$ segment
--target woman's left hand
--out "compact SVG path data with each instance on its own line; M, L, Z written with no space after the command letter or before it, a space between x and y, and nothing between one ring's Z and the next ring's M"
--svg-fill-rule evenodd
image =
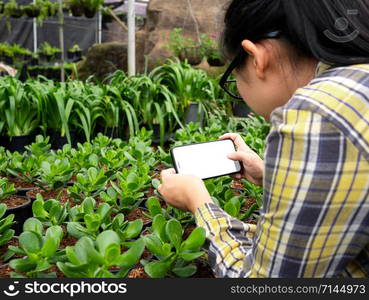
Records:
M209 193L206 188L204 182L200 178L193 176L176 174L176 171L173 169L169 169L161 172L162 184L158 188L159 193L160 193L168 204L172 206L180 209L185 211L189 211L195 213L197 209L206 203L213 203Z

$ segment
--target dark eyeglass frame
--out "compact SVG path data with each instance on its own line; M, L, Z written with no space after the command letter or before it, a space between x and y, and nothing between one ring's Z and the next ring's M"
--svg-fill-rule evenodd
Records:
M240 51L233 60L221 78L219 83L221 87L227 94L233 98L238 99L243 99L242 97L235 95L230 91L228 90L227 85L227 84L232 83L236 83L236 80L228 80L229 77L236 68L243 63L247 56L247 52L245 51L241 48ZM276 39L280 38L282 32L278 31L273 31L253 40L255 41L265 39Z

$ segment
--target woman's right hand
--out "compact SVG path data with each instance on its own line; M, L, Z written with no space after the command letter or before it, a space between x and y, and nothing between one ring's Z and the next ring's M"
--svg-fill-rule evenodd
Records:
M235 161L240 161L242 164L242 168L240 173L233 175L233 178L238 179L245 179L251 183L257 185L262 186L263 182L264 163L262 159L252 150L248 147L243 139L239 134L231 133L227 133L219 138L220 140L231 139L234 143L238 151L229 155L228 158Z

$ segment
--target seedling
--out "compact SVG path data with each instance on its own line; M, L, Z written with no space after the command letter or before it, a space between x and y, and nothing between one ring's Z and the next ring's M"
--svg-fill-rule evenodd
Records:
M130 268L138 261L142 254L145 247L144 239L140 239L131 244L130 248L126 252L122 253L121 248L121 241L117 233L111 230L107 230L98 235L95 242L90 238L86 236L81 238L73 247L68 246L66 249L66 253L68 261L64 263L59 261L57 264L58 268L68 277L73 278L120 278L125 277L128 273ZM119 270L115 275L109 270L113 267L119 267Z
M153 234L144 236L147 249L159 260L151 262L145 262L145 271L150 277L157 278L162 278L171 273L172 273L180 277L189 277L196 273L197 269L196 265L188 264L192 261L202 256L205 253L201 250L206 238L204 228L196 228L184 242L182 239L183 229L178 220L174 219L167 221L165 219L162 215L157 215L154 219L152 227Z
M69 205L67 204L62 205L59 201L52 199L44 201L41 194L37 194L36 199L32 205L33 216L41 221L43 225L49 227L55 225L60 225L64 224L68 217L68 213Z
M8 179L6 178L0 178L0 202L3 201L13 195L16 194L16 190L14 186L14 184L10 184Z
M63 229L59 226L53 226L48 228L44 235L42 222L34 218L30 218L24 223L23 232L19 237L19 247L9 246L9 250L16 254L24 256L23 258L10 260L9 266L13 269L20 272L24 272L26 275L19 273L11 272L11 278L55 278L56 276L55 272L49 273L45 273L43 272L51 268L51 264L55 263L61 259L64 251L62 250L58 250L61 241L63 237Z

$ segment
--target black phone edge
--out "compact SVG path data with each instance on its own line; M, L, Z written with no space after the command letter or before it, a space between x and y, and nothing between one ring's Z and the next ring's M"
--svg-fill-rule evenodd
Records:
M218 142L222 140L218 140L216 141L204 142L198 143L194 143L186 145L179 146L173 147L170 151L171 156L174 168L177 174L178 174L178 170L175 158L174 157L173 150L177 148L180 148L192 145L206 144L211 143ZM211 177L202 179L203 180L207 180L221 177L235 174L239 173L242 169L241 163L240 166L240 170L232 173L228 173L221 175ZM232 141L233 145L234 143L235 142L231 139L226 139L222 141L228 140ZM236 151L236 146L235 149Z

